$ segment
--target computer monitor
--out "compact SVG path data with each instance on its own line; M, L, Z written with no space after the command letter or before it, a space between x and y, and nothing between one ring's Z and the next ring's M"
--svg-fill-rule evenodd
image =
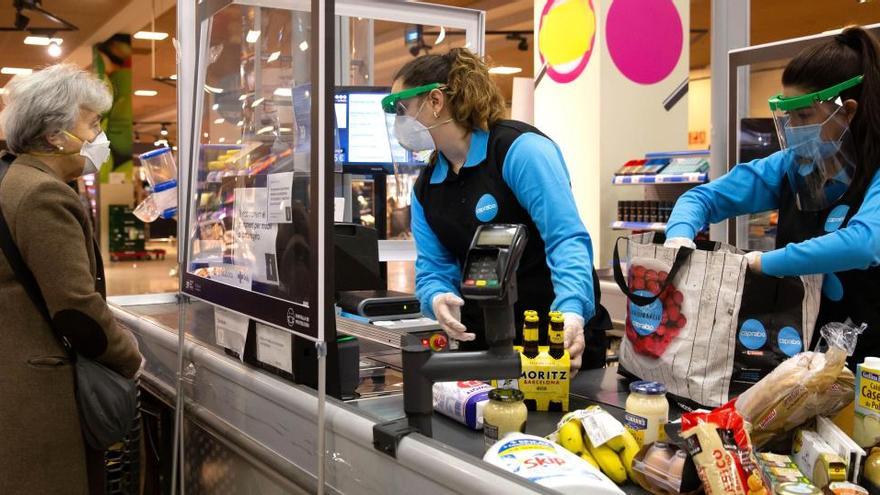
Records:
M390 142L386 126L385 114L381 107L381 100L391 92L389 87L336 87L334 113L335 113L337 132L336 162L342 164L344 173L393 173L395 164L406 166L422 166L424 162L419 161L412 152L407 151L395 141Z

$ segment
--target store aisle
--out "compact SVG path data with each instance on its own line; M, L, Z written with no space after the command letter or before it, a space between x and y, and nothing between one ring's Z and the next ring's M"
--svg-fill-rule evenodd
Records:
M167 242L147 242L147 250L160 249L165 251L165 260L114 261L105 257L105 268L108 296L134 295L169 292L176 292L178 288L177 257L177 245Z

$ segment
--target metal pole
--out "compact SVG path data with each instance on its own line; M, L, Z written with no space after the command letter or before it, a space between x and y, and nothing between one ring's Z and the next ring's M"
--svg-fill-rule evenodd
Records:
M710 179L714 180L727 173L729 166L733 165L728 159L728 147L736 147L737 143L729 138L728 111L728 51L749 45L749 1L713 0L711 6L711 117L711 132ZM710 238L716 241L730 242L726 222L710 226ZM744 91L745 81L740 81ZM736 87L730 90L737 91Z

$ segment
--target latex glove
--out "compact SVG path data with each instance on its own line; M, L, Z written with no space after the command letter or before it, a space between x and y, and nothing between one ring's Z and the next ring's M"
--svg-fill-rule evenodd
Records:
M745 257L748 262L749 268L752 272L760 274L762 273L762 265L761 260L762 252L758 251L752 251L745 254Z
M432 308L435 316L442 329L446 332L449 337L461 341L471 341L475 339L475 333L466 333L467 329L461 322L461 308L464 304L463 300L455 294L447 292L436 295L432 300Z
M682 237L675 237L666 239L663 247L672 248L687 247L692 249L696 249L696 246L693 240L688 238Z
M563 313L564 323L564 344L570 355L571 369L574 374L580 369L582 362L582 356L585 349L585 343L584 330L585 320L581 315L574 313Z

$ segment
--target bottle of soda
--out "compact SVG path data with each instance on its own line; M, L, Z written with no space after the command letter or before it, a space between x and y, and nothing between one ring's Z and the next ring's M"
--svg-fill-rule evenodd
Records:
M539 355L539 317L537 311L528 310L524 312L523 341L523 349L522 354L531 360Z
M560 359L563 357L565 349L564 344L564 319L562 313L557 311L550 312L549 341L549 355L555 359Z

